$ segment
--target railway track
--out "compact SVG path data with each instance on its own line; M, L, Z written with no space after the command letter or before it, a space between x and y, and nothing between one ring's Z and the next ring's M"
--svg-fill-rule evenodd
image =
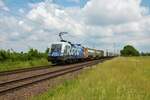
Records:
M36 70L38 70L50 68L51 65L47 65L45 66L41 66L29 68L15 69L17 70L6 71L0 72L0 76L2 76L14 74L25 72Z
M57 67L64 67L69 65L64 65L66 64L62 65L52 65L38 66L37 68L37 66L29 68L15 69L17 70L4 71L0 72L0 77L14 74L23 73L33 71L42 70L46 69L50 69L56 66ZM71 65L71 64L70 63L70 65Z
M16 78L18 79L13 79L2 82L0 82L0 94L6 93L12 90L19 89L19 88L27 86L35 83L40 82L44 80L51 79L56 77L61 76L65 74L77 71L82 69L88 66L94 65L100 62L101 61L106 60L104 59L100 59L102 60L97 60L85 62L71 65L65 66L67 67L61 67L63 68L52 71L50 70L43 73L39 73L39 74L26 77ZM15 74L24 72L33 70L37 70L41 68L34 69L34 67L32 70L32 68L29 70L22 71L24 70L22 70L14 72L10 72L6 74L6 73L4 74L0 74L2 75Z

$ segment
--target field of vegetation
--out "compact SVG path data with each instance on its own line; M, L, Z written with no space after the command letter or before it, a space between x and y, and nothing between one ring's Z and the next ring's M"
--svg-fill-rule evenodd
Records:
M46 93L40 95L30 99L37 100L150 100L150 57L119 57L112 60L107 61L103 63L99 64L95 67L91 69L86 70L81 74L79 75L77 79L69 80L65 81L63 84L58 86L54 89L50 90Z
M47 61L47 57L48 49L44 52L40 52L36 49L32 49L32 48L27 52L18 52L11 50L0 50L0 71L5 71L18 69L25 68L33 67L34 66L47 65L50 63Z
M41 59L37 59L26 61L15 61L11 62L13 61L1 62L0 65L0 72L3 71L15 70L16 69L28 68L40 66L43 65L41 66L51 64L46 60L48 59L43 58Z

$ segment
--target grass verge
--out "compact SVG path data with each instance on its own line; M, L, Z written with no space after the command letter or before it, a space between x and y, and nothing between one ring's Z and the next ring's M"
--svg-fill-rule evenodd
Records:
M29 68L38 66L43 65L47 65L50 63L46 60L48 59L41 58L43 59L37 59L29 61L14 61L16 62L9 61L0 63L0 71L7 71L12 70L25 68Z
M58 86L54 89L50 90L46 93L45 93L30 99L37 100L150 100L150 57L119 57L112 60L107 61L101 64L98 64L97 67L87 70L84 73L80 74L78 78L73 80L68 80L66 81L62 84Z

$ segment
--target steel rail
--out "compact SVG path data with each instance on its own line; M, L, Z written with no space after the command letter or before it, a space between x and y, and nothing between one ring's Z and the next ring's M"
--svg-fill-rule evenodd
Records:
M35 77L33 78L39 77L44 75L51 74L62 71L66 71L65 70L73 68L79 66L87 64L88 63L82 63L84 64L79 65L81 64L77 65L74 65L71 67L64 68L52 71L51 70L48 72L40 74L27 77L23 78L16 79L10 80L4 82L0 82L0 87L7 84L12 83L23 80L31 78Z
M58 70L52 72L52 71L46 73L33 76L20 79L10 81L6 82L0 84L0 94L2 94L15 89L18 89L25 86L39 82L43 81L44 80L51 79L65 74L77 71L84 68L86 66L90 66L98 63L100 61L95 60L97 61L92 61L84 63L78 65L74 65L73 67L66 68Z
M51 68L50 66L52 65L47 65L45 66L41 66L35 67L37 66L30 68L25 68L13 70L5 71L0 72L0 76L8 75L20 73L25 72L36 70L46 69Z
M5 71L0 72L0 76L2 76L14 74L26 72L40 70L45 69L54 68L49 66L57 66L55 67L62 66L68 66L66 65L46 65L44 66L37 66L30 68L25 68L13 70ZM104 57L99 60L106 59L111 59L107 57ZM69 64L72 65L74 64Z

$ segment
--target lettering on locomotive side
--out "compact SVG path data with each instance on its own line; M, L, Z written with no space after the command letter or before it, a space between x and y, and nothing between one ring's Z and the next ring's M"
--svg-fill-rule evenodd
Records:
M80 52L81 52L81 48L70 47L72 48L68 48L67 51L67 55L73 55L71 56L75 55L73 56L79 56Z

